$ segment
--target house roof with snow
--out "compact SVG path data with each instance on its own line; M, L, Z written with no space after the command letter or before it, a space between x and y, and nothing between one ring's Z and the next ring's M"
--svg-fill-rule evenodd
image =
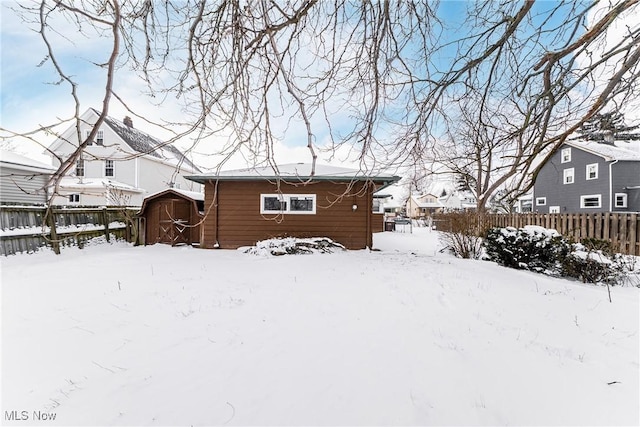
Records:
M43 163L13 152L5 150L0 150L0 163L4 167L8 167L33 172L50 173L56 170L53 166Z
M225 171L214 174L203 174L188 176L186 178L199 183L205 183L209 181L270 180L276 181L280 180L301 182L308 181L334 181L338 182L351 181L369 181L382 182L383 186L380 189L399 181L401 177L382 173L371 173L366 171L339 167L327 165L316 164L314 171L310 163L292 163L281 165L253 168L249 168Z
M422 208L438 208L443 207L443 204L440 202L438 197L430 193L425 194L417 195L410 195L413 200L413 204L417 207ZM426 201L428 200L434 200L432 201Z
M199 173L200 169L194 164L179 150L170 144L164 144L156 138L144 132L133 127L133 123L130 120L126 123L107 116L104 121L124 142L136 152L154 157L160 160L167 161L178 164L181 163ZM97 110L92 109L96 115L101 115Z
M640 141L615 141L613 145L595 141L573 140L565 142L565 144L601 157L608 161L618 160L621 161L640 161Z

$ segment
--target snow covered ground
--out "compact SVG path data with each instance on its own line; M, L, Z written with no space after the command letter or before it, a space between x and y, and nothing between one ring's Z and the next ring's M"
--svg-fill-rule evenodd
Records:
M489 262L462 260L438 252L437 232L415 228L413 233L381 233L374 236L377 251L352 251L330 254L263 257L232 251L163 246L133 247L121 243L65 250L60 257L48 252L2 258L2 423L8 425L580 425L636 425L640 424L639 343L639 288L613 288L611 304L605 288L503 268Z

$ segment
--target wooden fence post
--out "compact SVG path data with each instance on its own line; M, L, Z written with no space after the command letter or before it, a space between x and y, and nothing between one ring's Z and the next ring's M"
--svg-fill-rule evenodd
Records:
M104 228L105 237L108 243L109 242L110 242L109 219L108 214L107 207L103 207L102 213Z
M49 236L50 238L52 248L55 254L60 255L60 243L58 239L56 227L55 213L52 207L48 209L47 216L47 222L50 228Z

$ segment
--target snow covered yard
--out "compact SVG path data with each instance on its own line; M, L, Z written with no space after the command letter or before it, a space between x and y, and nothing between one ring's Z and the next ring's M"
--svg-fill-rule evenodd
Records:
M437 232L414 228L415 234L381 233L373 236L380 251L353 251L330 254L263 257L232 251L155 246L135 247L119 244L67 250L57 257L48 252L2 258L2 423L8 425L455 425L634 425L640 424L639 343L639 289L614 287L610 305L605 288L503 268L489 262L462 260L438 252ZM55 420L37 421L44 415Z

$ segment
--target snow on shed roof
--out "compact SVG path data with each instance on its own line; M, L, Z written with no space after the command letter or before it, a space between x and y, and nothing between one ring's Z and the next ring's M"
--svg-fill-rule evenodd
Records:
M595 141L572 140L565 143L570 146L586 151L604 158L607 161L617 160L624 161L640 161L640 141L615 141L615 145L607 144Z
M308 163L293 163L282 165L240 169L226 171L222 171L216 174L207 173L184 177L196 182L204 183L210 180L276 180L280 179L302 181L310 180L319 181L325 180L332 181L351 181L355 180L362 181L368 180L379 181L384 181L385 185L389 185L400 180L400 177L387 174L377 173L368 173L362 170L350 169L328 165L316 164L314 174L312 175L312 165Z
M204 201L204 193L199 192L191 191L175 188L165 188L167 189L160 190L150 194L145 197L145 200L166 192L173 192L184 196L190 199L198 201Z

